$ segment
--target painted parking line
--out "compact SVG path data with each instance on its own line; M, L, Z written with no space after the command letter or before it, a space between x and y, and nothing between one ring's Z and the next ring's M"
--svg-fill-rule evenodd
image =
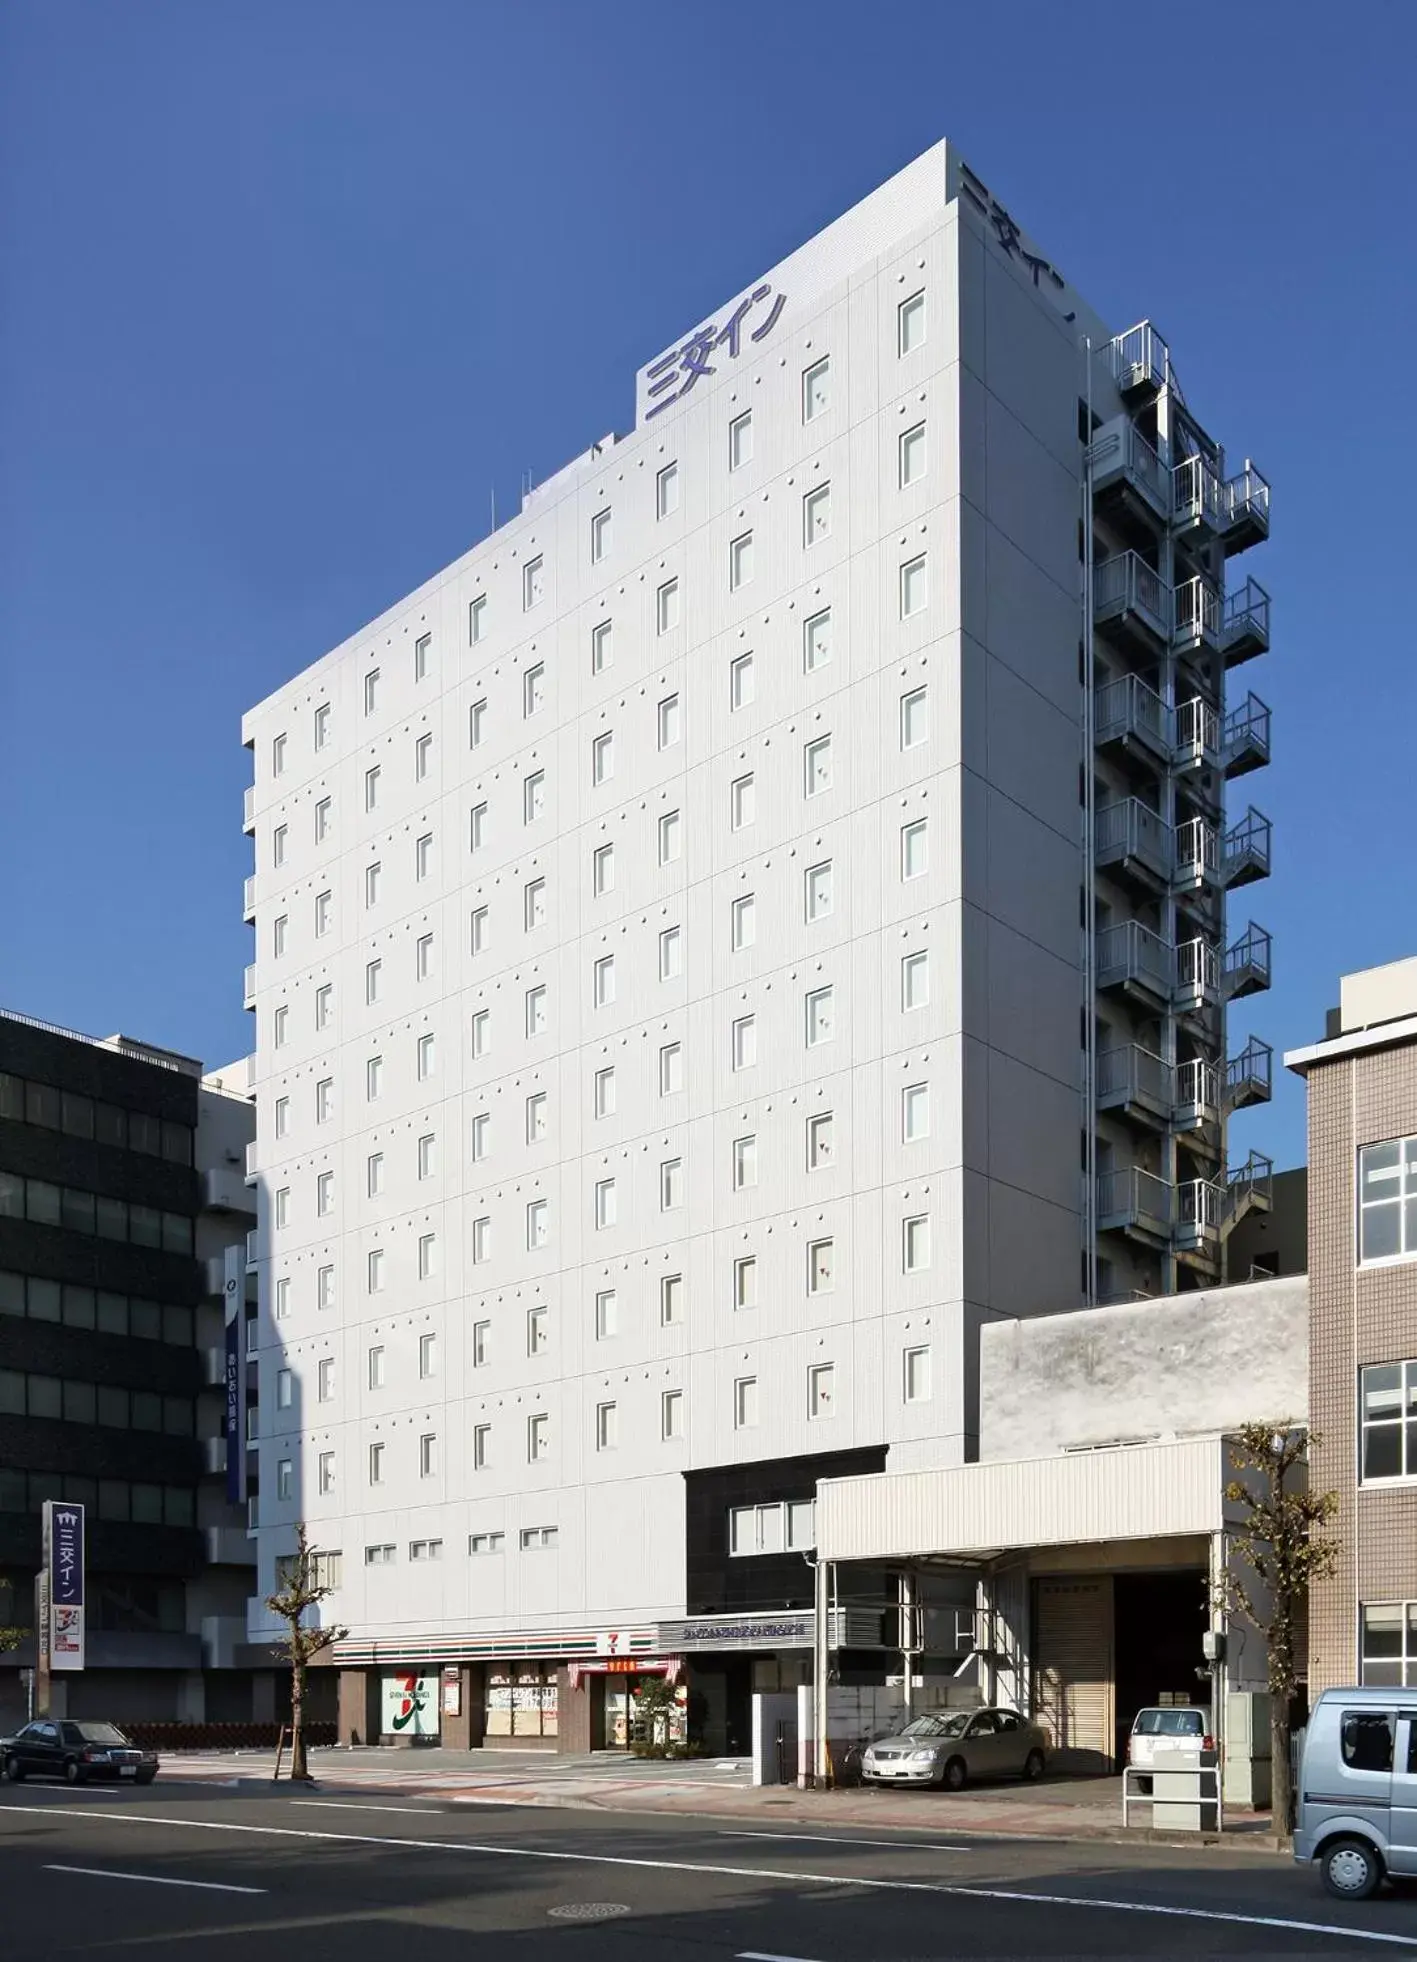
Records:
M152 1825L331 1844L359 1844L399 1851L413 1850L641 1870L663 1873L703 1874L755 1881L777 1880L815 1888L835 1886L873 1892L911 1892L943 1897L989 1900L1032 1906L1044 1905L1286 1930L1349 1941L1362 1941L1417 1950L1417 1934L1401 1934L1298 1919L1145 1902L984 1887L958 1882L933 1882L671 1860L449 1840L426 1840L186 1818L116 1810L79 1810L39 1806L22 1808L29 1813L80 1819L110 1819L139 1826Z
M71 1865L46 1864L43 1870L63 1874L173 1887L178 1887L243 1895L264 1895L270 1890L259 1887L207 1882L114 1870L103 1870Z

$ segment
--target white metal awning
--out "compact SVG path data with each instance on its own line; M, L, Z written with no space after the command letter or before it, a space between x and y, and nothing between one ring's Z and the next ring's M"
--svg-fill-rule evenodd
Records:
M819 1557L831 1561L901 1559L941 1555L980 1560L1000 1553L1034 1547L1215 1533L1226 1525L1224 1490L1230 1471L1223 1437L1212 1436L1100 1449L1029 1460L964 1465L948 1469L889 1472L825 1481L818 1487L816 1519Z

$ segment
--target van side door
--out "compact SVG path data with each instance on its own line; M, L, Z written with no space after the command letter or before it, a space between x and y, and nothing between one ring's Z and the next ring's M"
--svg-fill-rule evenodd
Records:
M1397 1743L1391 1790L1391 1818L1388 1865L1391 1871L1404 1875L1417 1875L1417 1704L1400 1709Z
M1331 1801L1346 1810L1357 1812L1373 1827L1385 1856L1390 1837L1394 1754L1397 1726L1396 1709L1370 1706L1339 1709L1339 1761L1332 1779Z

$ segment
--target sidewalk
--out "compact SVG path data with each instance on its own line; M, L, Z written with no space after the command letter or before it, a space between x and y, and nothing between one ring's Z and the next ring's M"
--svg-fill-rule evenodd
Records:
M310 1753L311 1772L323 1790L464 1803L663 1813L742 1821L746 1830L780 1830L789 1823L841 1828L878 1828L932 1835L1112 1842L1146 1840L1194 1846L1198 1837L1121 1828L1121 1778L1049 1779L1030 1785L1000 1782L952 1794L858 1788L819 1792L780 1786L752 1787L745 1762L732 1760L638 1761L611 1754L572 1758L494 1751L323 1749ZM271 1757L267 1752L164 1759L161 1779L270 1787ZM1223 1843L1228 1847L1274 1850L1269 1815L1234 1811L1226 1816Z

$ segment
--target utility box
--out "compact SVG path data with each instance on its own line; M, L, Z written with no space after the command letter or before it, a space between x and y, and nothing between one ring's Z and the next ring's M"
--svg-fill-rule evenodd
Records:
M1152 1760L1152 1803L1151 1824L1154 1830L1217 1833L1220 1829L1217 1753L1210 1751L1196 1756L1186 1752L1158 1750Z
M1270 1734L1271 1700L1267 1692L1235 1691L1225 1697L1225 1750L1223 1794L1226 1805L1263 1811L1271 1805L1272 1791L1271 1738Z

